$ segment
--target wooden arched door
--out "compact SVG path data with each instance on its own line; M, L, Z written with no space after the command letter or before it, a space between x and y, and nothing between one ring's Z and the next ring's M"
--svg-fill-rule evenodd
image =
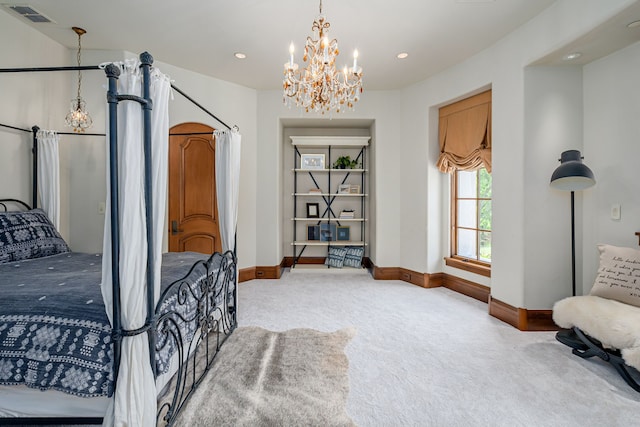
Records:
M219 229L215 177L215 142L212 134L214 129L209 126L198 123L181 123L170 128L169 152L169 252L193 251L210 254L216 251L221 251L221 243Z

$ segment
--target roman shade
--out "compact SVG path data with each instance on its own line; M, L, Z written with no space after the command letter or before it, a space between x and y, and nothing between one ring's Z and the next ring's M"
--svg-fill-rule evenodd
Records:
M443 107L439 111L439 134L440 156L436 165L440 171L446 173L451 173L457 170L476 170L483 167L491 173L491 90Z

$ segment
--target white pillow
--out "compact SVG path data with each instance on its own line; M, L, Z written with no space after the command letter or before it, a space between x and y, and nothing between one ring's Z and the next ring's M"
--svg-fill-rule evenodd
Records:
M635 306L640 306L640 250L633 249L608 245L597 245L600 252L600 261L598 271L595 282L589 294L618 301Z

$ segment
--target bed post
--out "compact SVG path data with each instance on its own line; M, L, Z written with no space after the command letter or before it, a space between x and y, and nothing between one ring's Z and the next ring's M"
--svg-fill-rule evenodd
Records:
M108 113L109 121L109 144L110 168L109 172L110 184L110 212L111 226L112 288L113 308L112 312L113 332L114 362L113 380L115 385L117 379L121 354L121 341L122 333L120 309L119 251L119 217L118 166L117 155L118 151L117 142L117 109L118 105L117 88L117 81L121 71L116 64L109 64L104 68L108 79L107 101L109 109Z
M32 148L32 160L33 164L32 169L32 208L35 209L37 208L38 193L38 187L37 183L38 179L38 149L37 134L39 130L39 126L32 126L32 141L33 139Z
M151 116L153 106L149 91L150 85L150 68L153 62L153 57L147 51L140 54L141 67L143 72L143 87L142 96L146 102L142 103L143 113L144 135L143 133L145 182L144 181L145 195L146 230L147 246L147 287L146 291L147 303L147 311L146 324L150 326L147 331L149 344L150 364L155 379L157 375L155 352L156 352L156 326L154 289L155 279L154 253L155 251L153 223L152 175Z

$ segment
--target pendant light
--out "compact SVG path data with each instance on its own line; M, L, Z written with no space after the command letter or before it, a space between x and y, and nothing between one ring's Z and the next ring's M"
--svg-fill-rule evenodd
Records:
M80 69L78 69L78 74L77 93L77 97L71 100L71 105L69 113L65 116L65 124L73 129L73 131L77 133L82 133L92 125L92 119L86 109L86 104L81 95L81 87L82 75ZM78 27L72 27L73 31L78 35L78 41L77 62L78 68L81 66L81 36L87 32L83 29Z

